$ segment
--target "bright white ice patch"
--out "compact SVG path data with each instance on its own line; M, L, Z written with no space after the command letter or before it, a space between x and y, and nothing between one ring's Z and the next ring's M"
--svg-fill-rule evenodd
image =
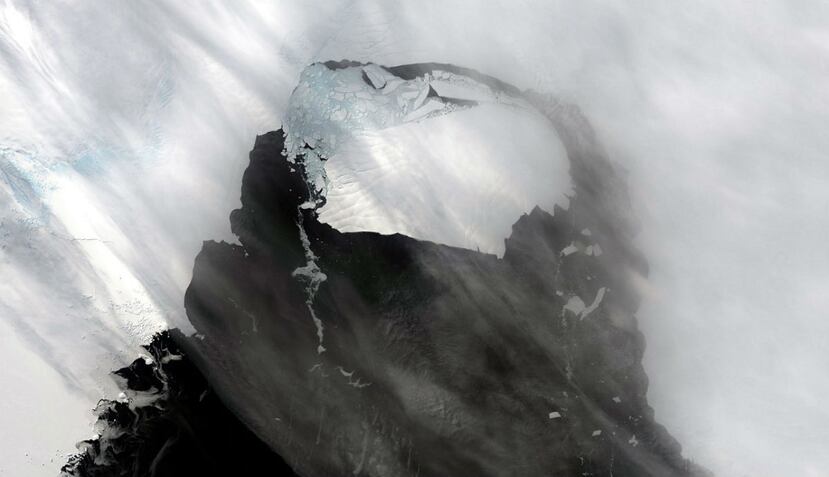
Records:
M386 234L401 233L412 237L499 255L504 255L504 241L517 219L537 205L552 213L553 204L566 204L571 187L566 154L556 134L540 115L525 111L489 104L443 116L379 131L366 131L356 135L325 163L329 184L326 205L320 209L320 220L342 231L372 231Z
M572 190L567 154L554 129L542 115L517 100L493 93L487 86L462 76L442 72L405 82L374 65L331 71L321 65L313 65L305 71L293 97L286 127L288 160L303 152L309 172L309 184L326 199L326 204L318 209L320 220L344 232L371 231L385 234L400 233L414 238L501 255L513 224L536 205L552 213L555 203L567 208ZM462 108L428 96L430 86L450 97L475 98L481 105ZM301 149L307 144L314 148L313 152Z

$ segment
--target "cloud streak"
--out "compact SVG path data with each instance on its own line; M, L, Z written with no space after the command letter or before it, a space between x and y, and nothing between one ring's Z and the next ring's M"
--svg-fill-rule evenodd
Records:
M6 330L0 357L21 367L4 385L33 391L28 412L15 400L2 423L22 434L54 396L68 393L79 420L62 422L46 449L18 449L2 469L17 475L39 475L40 465L86 434L86 407L109 389L106 370L129 361L147 332L162 324L186 325L180 304L202 239L233 239L226 227L228 212L237 206L241 175L255 135L278 128L298 73L312 61L343 58L389 64L437 61L473 67L522 87L556 93L584 109L612 158L626 169L642 225L641 241L652 270L639 320L650 345L645 357L656 414L684 444L688 455L722 475L816 475L829 466L824 450L829 440L829 415L820 400L829 393L829 355L823 350L829 254L822 240L829 228L828 139L823 126L829 122L829 8L816 1L713 2L654 4L650 2L375 2L371 1L250 3L116 2L105 6L70 2L32 3L6 1L0 8L0 270L0 321Z

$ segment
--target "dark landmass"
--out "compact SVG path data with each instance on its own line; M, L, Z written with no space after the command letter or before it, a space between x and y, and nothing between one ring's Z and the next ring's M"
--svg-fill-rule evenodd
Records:
M654 419L646 400L647 378L640 363L645 344L632 316L639 299L614 267L644 267L644 261L625 244L612 244L609 231L582 207L577 196L569 210L556 209L552 215L538 208L516 221L503 258L393 235L342 233L318 221L313 210L297 207L310 198L299 159L293 166L283 157L283 135L278 131L258 137L243 181L242 208L231 214L232 227L242 245L206 242L196 261L193 280L186 296L188 316L205 339L188 341L187 346L236 413L303 476L346 475L605 475L626 476L704 475L680 455L680 446ZM297 223L302 224L320 269L326 275L309 309L305 283L292 273L308 264ZM596 297L601 286L608 290L602 304L585 318L563 308L571 296ZM563 256L560 251L572 243L584 249L597 235L603 236L601 258L580 253ZM324 325L324 353L317 354L318 340L311 309Z

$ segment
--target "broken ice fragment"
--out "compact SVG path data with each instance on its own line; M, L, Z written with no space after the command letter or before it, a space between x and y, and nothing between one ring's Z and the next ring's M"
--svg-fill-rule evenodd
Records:
M564 256L568 256L578 251L578 249L571 241L571 244L566 247L561 251L561 255Z
M565 305L564 309L569 311L576 315L581 315L584 310L585 310L586 306L582 299L577 296L572 296Z
M606 287L601 287L598 291L596 296L593 302L590 306L582 310L581 317L582 319L586 317L591 313L597 309L601 303L607 290Z

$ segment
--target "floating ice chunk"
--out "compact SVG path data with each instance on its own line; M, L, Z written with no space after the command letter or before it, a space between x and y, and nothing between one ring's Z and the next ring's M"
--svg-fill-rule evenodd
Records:
M373 383L367 382L363 382L359 377L355 379L354 376L355 371L346 371L342 366L338 366L337 368L343 377L346 377L348 382L346 383L350 386L357 388L364 388L369 386Z
M567 246L561 250L561 256L568 256L578 251L578 247L573 243L572 242Z
M601 287L598 291L596 296L594 300L591 305L584 309L581 315L582 319L586 317L600 306L606 292L606 287Z
M632 435L628 442L630 444L634 447L636 447L639 443L635 435Z
M550 420L551 419L556 419L561 418L561 414L559 412L553 411L554 412L550 412L548 416Z
M570 311L577 316L581 316L586 307L585 304L581 298L577 296L572 296L565 305L563 309Z
M584 228L581 232L581 234L587 236L591 236L592 234L592 233L588 228Z
M569 311L583 319L596 310L602 302L605 294L607 290L606 287L601 287L598 291L596 296L592 303L587 307L584 302L580 297L575 295L571 297L565 305L563 309Z
M594 430L592 433L592 437L597 437L601 435L602 433L602 431L600 430Z
M617 404L622 402L620 397L618 396L616 396L612 398L613 402L617 403Z
M183 359L183 355L169 354L169 353L164 356L163 356L161 360L162 364L166 364L172 361L179 361Z

